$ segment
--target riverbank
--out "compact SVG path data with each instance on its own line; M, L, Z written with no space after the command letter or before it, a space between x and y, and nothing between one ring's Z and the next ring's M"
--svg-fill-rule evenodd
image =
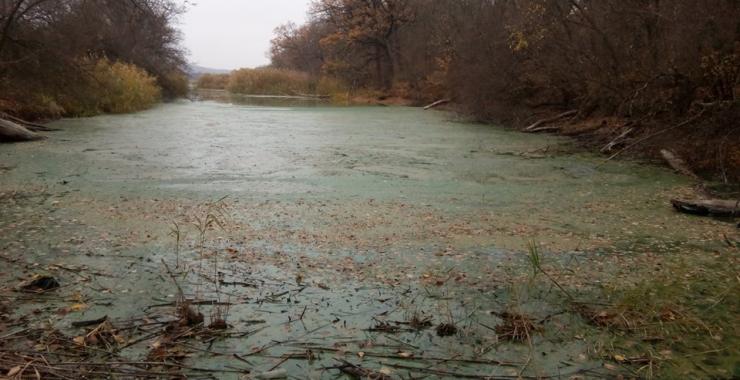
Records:
M683 116L673 116L667 114L636 118L600 116L598 112L579 109L568 110L492 104L485 107L492 110L484 117L472 117L477 113L464 104L447 97L438 103L408 89L395 88L383 91L368 89L350 89L337 80L324 77L317 79L297 71L266 68L262 69L245 69L228 74L203 75L195 85L200 90L226 98L217 92L223 91L233 97L254 95L263 96L299 96L340 105L411 106L428 106L456 113L459 117L485 123L508 126L524 132L557 134L575 138L582 146L604 155L607 160L623 157L645 160L654 163L666 164L661 151L667 150L684 161L689 169L705 180L735 187L740 181L740 128L733 128L740 117L740 105L736 102L697 103ZM731 192L723 195L738 198L740 192Z
M527 134L451 120L446 114L402 107L288 107L181 101L136 114L60 120L51 126L61 129L44 142L0 146L0 206L0 259L10 268L0 272L4 331L0 351L0 372L38 370L44 377L121 375L143 377L208 374L231 379L282 370L294 376L337 374L360 370L393 378L428 375L444 378L505 376L536 378L566 374L585 377L732 377L738 353L735 269L738 265L737 228L726 220L693 217L673 212L667 201L676 194L691 191L691 182L664 169L623 161L602 162L601 158L575 148L569 139ZM33 293L23 287L37 275L54 277L60 287Z
M713 115L702 118L702 110L695 115L676 120L658 120L642 122L623 118L605 117L592 117L584 119L559 120L537 128L541 131L573 137L587 147L604 155L607 160L623 157L643 159L665 165L669 164L661 152L666 150L671 152L685 162L687 168L700 177L708 181L729 185L740 183L740 129L727 129L723 127L739 112L736 106L730 104L729 108L719 110ZM527 131L528 126L521 129ZM735 193L736 198L740 193Z
M716 189L721 196L738 198L740 191L740 128L725 128L740 117L740 107L736 102L710 105L699 105L696 114L679 119L636 120L627 118L590 116L585 117L578 111L520 109L501 121L484 120L480 122L509 126L524 133L539 133L571 137L587 150L603 155L605 161L623 158L635 159L663 166L670 166L661 152L667 150L680 158L691 172L704 180L709 187ZM434 108L458 114L463 119L469 119L463 107L453 102L446 102ZM414 103L410 100L401 103ZM679 174L687 175L685 171Z

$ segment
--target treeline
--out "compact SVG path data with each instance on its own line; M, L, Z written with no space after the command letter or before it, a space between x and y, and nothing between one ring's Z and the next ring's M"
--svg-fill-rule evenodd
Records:
M181 96L187 92L188 86L184 54L179 45L179 34L172 22L184 10L173 0L0 0L0 112L28 118L91 115L103 112L128 112L149 107L164 97Z
M735 170L740 167L738 91L740 76L740 3L734 0L315 0L312 4L309 22L303 25L288 24L277 28L271 49L272 67L303 71L312 76L332 76L354 89L370 88L423 102L451 97L462 111L480 120L527 125L544 115L576 110L570 121L602 118L615 132L600 132L607 141L631 127L631 137L654 133L659 126L682 125L669 133L677 150L690 153L693 165L716 168L722 176L740 176ZM647 140L666 138L662 132Z

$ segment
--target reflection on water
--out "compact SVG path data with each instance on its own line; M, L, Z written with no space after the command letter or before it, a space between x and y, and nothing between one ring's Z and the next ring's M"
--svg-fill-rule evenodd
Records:
M259 95L234 94L223 90L197 90L195 93L196 100L207 100L233 104L237 105L258 106L293 107L312 107L326 105L330 103L327 99L298 96Z

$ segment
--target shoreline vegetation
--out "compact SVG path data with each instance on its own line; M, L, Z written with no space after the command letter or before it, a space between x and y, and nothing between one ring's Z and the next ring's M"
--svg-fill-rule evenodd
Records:
M15 0L0 3L0 112L17 118L31 120L47 120L62 117L90 116L102 113L124 113L147 109L164 99L186 96L188 89L188 80L184 52L180 45L180 35L173 22L185 9L168 0L115 1L111 0L87 1L66 1L62 7L60 2Z
M521 2L438 1L412 0L376 1L352 0L313 0L309 20L303 26L289 23L276 28L270 51L271 67L248 72L268 78L281 68L285 78L301 78L298 82L316 83L329 77L334 86L322 95L362 104L398 104L422 106L441 100L451 100L450 108L474 121L512 126L528 132L549 132L573 136L611 158L625 154L662 160L662 149L684 160L689 168L704 178L734 184L740 180L740 36L740 6L732 1L713 0L705 4L684 1L636 2L613 0L594 2L528 0ZM230 81L226 76L206 77L201 84L228 89ZM317 87L301 86L302 92Z
M302 71L270 67L252 68L239 69L227 74L201 74L195 81L195 88L201 90L220 90L239 95L255 95L288 96L322 99L337 105L375 105L420 106L419 101L399 96L391 96L382 91L371 88L352 88L348 86L339 78L328 76L314 76Z
M229 74L205 74L196 78L196 88L225 90L237 94L300 96L326 99L336 104L425 106L439 103L472 121L511 126L530 133L548 132L571 136L608 157L629 156L662 160L662 150L682 159L690 170L702 178L728 184L740 182L740 101L740 45L737 34L740 7L722 0L713 0L711 8L674 1L660 4L634 4L617 1L586 5L567 1L477 4L473 2L406 0L384 2L351 0L316 0L311 3L311 16L305 25L286 24L276 28L270 51L271 64L267 67L236 70ZM178 32L172 23L185 9L167 0L147 0L140 2L73 2L61 12L53 3L16 0L0 19L4 32L0 41L0 112L24 119L41 120L143 110L164 99L187 96L188 74ZM144 47L138 40L152 41Z
M605 187L620 190L593 197L592 185L578 176L568 180L589 188L571 192L550 184L545 190L573 199L578 212L540 213L538 202L522 203L517 221L494 218L510 211L482 198L467 210L456 206L458 193L438 200L439 185L428 202L355 196L297 200L270 193L265 200L245 196L229 204L228 196L203 204L181 191L190 181L175 182L171 193L154 191L133 180L125 196L76 188L77 174L55 168L0 186L0 223L5 282L0 298L0 378L259 376L258 378L287 378L287 369L279 367L292 360L310 364L321 359L321 374L332 371L358 378L390 379L397 375L486 378L508 366L500 378L534 379L559 376L562 362L576 371L564 374L595 378L739 378L740 240L736 230L738 203L721 202L723 219L682 220L657 211L666 194L637 189L629 180ZM708 0L701 2L600 0L313 0L306 25L289 24L277 27L270 51L270 67L206 74L197 79L196 88L254 95L304 96L340 104L442 106L474 121L509 125L528 133L551 132L573 137L610 159L629 155L660 159L697 184L694 188L672 185L664 191L710 194L702 179L735 185L740 180L740 6L737 1ZM174 21L184 11L174 0L0 1L0 141L41 139L49 127L25 121L141 111L161 101L188 95L187 62ZM378 145L367 162L351 162L361 149L332 150L325 172L342 162L375 170L376 154L392 161L416 154L397 139L404 155L388 156ZM526 239L530 244L500 254L503 260L485 264L490 247L501 245L503 237ZM530 365L570 350L579 353L574 362L554 361L559 364L549 372ZM718 202L674 203L692 213L717 216ZM414 341L438 339L440 346L471 351L441 357ZM575 249L547 249L536 234L551 235L575 243ZM144 177L160 182L163 171L126 175L106 167L120 181ZM518 179L541 197L540 177ZM250 346L237 352L216 344L232 339ZM615 220L612 238L599 218L607 214ZM296 172L294 169L260 173L249 180ZM204 190L227 191L209 177ZM422 147L431 151L446 141L440 138ZM303 327L297 338L288 338L293 325ZM296 186L302 182L284 178L279 186ZM633 190L640 201L617 198ZM305 146L293 156L310 161ZM23 170L0 164L0 173ZM142 167L132 153L125 163ZM388 179L368 170L366 178ZM251 159L237 154L222 161ZM93 157L98 147L80 149ZM414 165L435 168L413 157ZM596 240L608 247L581 245ZM467 365L454 373L452 363Z

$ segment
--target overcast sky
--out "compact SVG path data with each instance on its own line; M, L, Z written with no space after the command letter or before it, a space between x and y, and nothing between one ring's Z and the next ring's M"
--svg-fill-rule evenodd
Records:
M190 60L197 65L219 69L231 69L260 66L269 63L267 53L274 28L289 21L300 24L305 21L309 0L192 0L187 12L180 18L180 28L184 35L184 44L190 53Z

